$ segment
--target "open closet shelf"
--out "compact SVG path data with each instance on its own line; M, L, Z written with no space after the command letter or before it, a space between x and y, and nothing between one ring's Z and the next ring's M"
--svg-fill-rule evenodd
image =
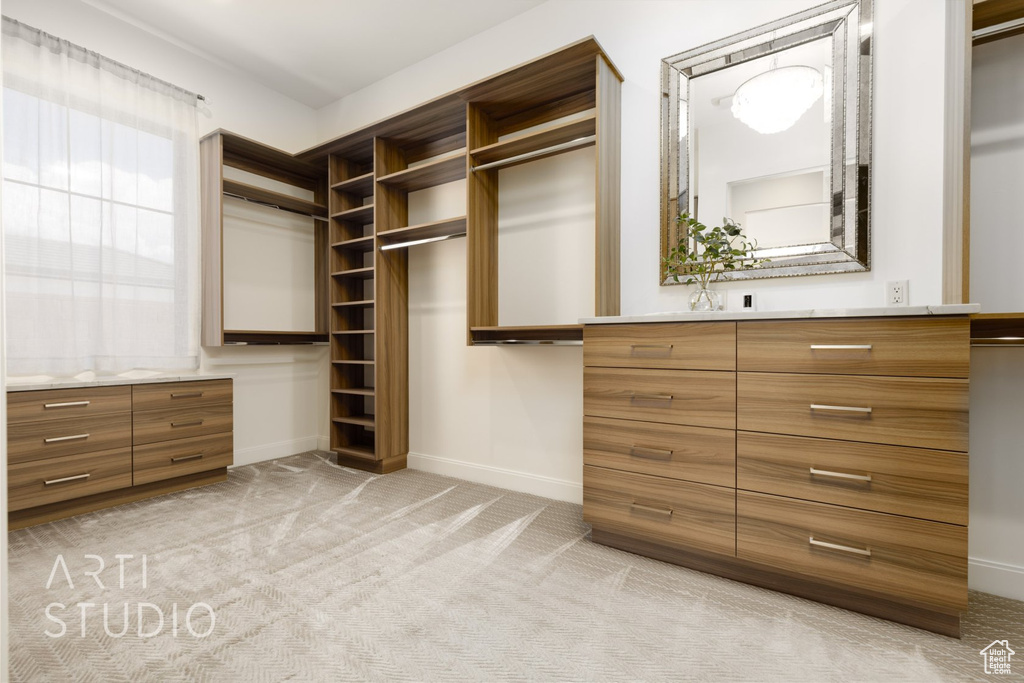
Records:
M583 338L583 325L550 325L548 326L503 326L471 327L470 332L473 345L581 345Z
M406 247L429 241L438 241L455 237L466 236L467 222L466 216L458 217L380 232L377 236L381 243L383 249Z
M363 237L332 243L331 247L360 252L366 252L371 251L374 247L374 236L370 235Z
M219 129L205 137L218 136L222 138L222 160L224 165L312 190L316 189L323 176L323 170L317 166L288 153L240 135Z
M349 330L335 330L330 333L333 335L370 335L374 334L374 329L351 329Z
M1024 313L1020 312L1012 313L981 313L971 315L971 343L975 345L1024 345Z
M460 151L417 166L379 177L378 182L391 188L411 192L466 178L466 156L464 151Z
M579 148L595 144L596 126L596 115L592 114L585 118L559 123L508 138L501 141L471 150L475 170L501 166L510 166Z
M373 190L373 171L348 179L337 182L331 185L331 189L350 193L357 196L365 197L371 195Z
M371 414L361 414L359 415L345 416L332 418L332 422L339 424L354 424L369 427L373 427L375 424L375 416Z
M332 394L350 395L369 396L374 396L376 390L372 387L352 387L348 388L332 389Z
M333 303L332 307L340 309L370 308L374 306L374 300L367 299L365 300L361 300L338 302Z
M248 344L252 345L261 344L275 345L282 344L308 344L325 343L329 340L327 335L314 332L294 331L223 330L223 344Z
M359 458L373 460L375 454L375 450L373 446L360 446L351 445L347 446L336 446L331 449L332 451L340 454L353 456Z
M371 359L355 359L351 360L336 360L332 361L332 364L337 365L362 365L367 366L374 365L375 361Z
M331 217L335 219L365 224L373 222L373 204L368 204L339 212L332 213Z
M228 195L242 197L248 200L270 205L293 212L306 213L316 216L327 217L327 206L309 200L305 200L230 179L223 178L223 192Z
M350 270L338 271L331 273L331 277L358 279L372 279L374 276L374 268L370 266Z

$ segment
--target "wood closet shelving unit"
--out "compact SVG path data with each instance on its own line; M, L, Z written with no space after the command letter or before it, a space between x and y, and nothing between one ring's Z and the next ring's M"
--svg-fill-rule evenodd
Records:
M423 242L467 236L467 343L480 345L581 343L581 325L501 326L498 317L498 169L589 146L596 147L596 315L616 315L619 311L619 124L621 77L593 36L292 156L273 150L246 149L250 156L259 156L259 167L293 177L298 169L311 169L310 186L317 188L313 202L305 208L330 217L323 238L323 330L331 351L330 390L331 447L342 464L383 474L405 466L408 449L408 250ZM409 224L408 193L463 179L467 183L466 213L422 224Z
M203 189L201 202L203 303L201 336L203 346L216 347L231 344L301 344L328 342L326 269L328 231L324 222L314 220L315 306L315 329L304 331L274 330L233 330L224 328L223 265L223 207L225 198L241 199L259 205L324 219L328 216L326 173L316 166L300 160L285 152L233 133L218 129L200 140L201 185ZM311 192L314 199L306 200L223 176L225 166L240 170Z

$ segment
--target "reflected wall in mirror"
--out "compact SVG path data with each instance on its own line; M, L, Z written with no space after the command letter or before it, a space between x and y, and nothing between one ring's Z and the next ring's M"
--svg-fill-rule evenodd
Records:
M752 258L770 261L724 274L726 280L861 271L869 270L871 143L871 0L837 0L662 60L662 210L661 255L664 259L683 233L675 222L683 211L710 225L719 225L726 216L740 224L747 238L758 243ZM675 284L661 272L662 284Z

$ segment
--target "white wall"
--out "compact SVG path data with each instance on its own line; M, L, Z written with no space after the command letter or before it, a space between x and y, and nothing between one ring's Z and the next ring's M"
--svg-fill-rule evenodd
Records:
M134 25L119 20L79 0L3 0L4 14L207 97L210 104L200 108L199 123L201 135L220 127L288 151L297 151L316 143L314 110L263 86L247 76ZM326 431L326 387L327 352L324 347L287 348L243 347L203 352L202 369L234 374L236 465L292 454L324 444Z
M1018 264L1024 248L1024 99L1024 34L976 47L973 53L972 88L971 185L971 299L981 304L985 312L1024 311L1024 272ZM970 585L978 589L1024 600L1024 499L1022 495L1024 426L1020 419L1024 398L1024 348L977 348L972 349L971 396L971 486Z

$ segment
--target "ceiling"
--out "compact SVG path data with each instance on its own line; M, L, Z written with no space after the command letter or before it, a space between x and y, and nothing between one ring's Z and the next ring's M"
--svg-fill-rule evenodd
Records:
M259 82L313 108L318 108L541 4L545 0L145 0L83 0L90 5L251 76Z

